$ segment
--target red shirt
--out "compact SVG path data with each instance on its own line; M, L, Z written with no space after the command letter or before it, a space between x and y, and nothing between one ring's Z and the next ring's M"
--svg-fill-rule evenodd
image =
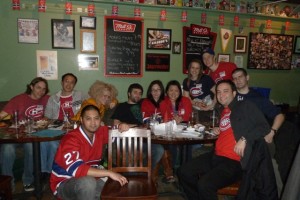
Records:
M237 67L234 63L228 62L221 62L217 64L219 65L218 66L217 68L213 73L210 69L207 74L215 81L215 83L219 82L221 80L232 80L232 73Z
M156 112L156 114L160 114L160 107L156 108L152 102L148 99L144 99L141 105L141 109L143 114L143 117L144 119L150 117Z
M224 109L221 115L221 118L219 126L220 128L220 133L218 138L216 142L215 150L215 154L219 156L223 156L233 160L240 161L240 156L234 152L234 147L236 143L236 141L234 137L233 130L231 126L230 117L231 111L228 107Z
M16 96L11 99L5 106L3 110L5 112L11 115L12 115L15 110L18 110L18 116L19 120L22 120L28 117L35 119L39 119L43 117L44 115L45 108L49 97L50 96L46 95L41 98L36 100L31 98L28 94L24 93L21 94Z
M177 110L179 116L181 114L183 121L189 121L190 116L192 112L192 107L191 100L188 98L184 96L183 95L179 104L178 111ZM173 116L174 114L173 106L172 105L171 101L167 95L163 101L162 101L160 105L161 113L163 117L167 115L168 116Z
M69 114L69 118L72 118L74 115L72 107L72 103L73 99L71 94L70 96L64 97L66 96L61 96L60 99L60 104L59 115L58 119L60 120L64 120L64 118L65 114L63 113L67 113Z

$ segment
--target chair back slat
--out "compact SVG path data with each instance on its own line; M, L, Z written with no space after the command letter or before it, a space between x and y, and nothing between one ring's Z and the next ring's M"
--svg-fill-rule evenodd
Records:
M108 169L113 171L122 173L125 172L138 172L147 173L148 177L151 177L151 134L150 130L145 129L141 129L135 128L137 129L131 129L128 131L121 133L117 130L110 130L109 133L108 164ZM147 149L147 151L144 150Z

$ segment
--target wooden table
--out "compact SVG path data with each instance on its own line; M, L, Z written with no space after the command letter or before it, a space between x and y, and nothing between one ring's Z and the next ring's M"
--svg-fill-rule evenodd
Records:
M203 136L199 137L181 137L183 136L178 137L177 138L175 133L175 137L167 137L159 135L156 135L152 134L151 138L151 142L155 144L170 145L180 145L180 152L179 150L180 156L180 164L181 164L187 160L185 159L184 158L184 149L186 156L188 150L187 145L198 144L214 144L217 139L217 136L213 136L208 134L204 134Z
M0 144L15 143L32 143L33 149L33 161L34 173L35 185L35 189L34 193L37 199L41 199L42 198L42 194L41 173L41 167L40 146L40 142L45 142L59 140L64 136L62 135L61 135L53 137L40 137L25 133L24 131L24 127L20 127L22 128L0 128ZM17 196L23 195L24 194L17 194Z

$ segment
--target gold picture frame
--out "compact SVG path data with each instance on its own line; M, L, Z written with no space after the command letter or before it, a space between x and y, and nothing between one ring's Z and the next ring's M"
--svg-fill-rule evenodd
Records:
M96 32L95 30L85 29L81 29L80 32L80 51L83 53L96 53Z

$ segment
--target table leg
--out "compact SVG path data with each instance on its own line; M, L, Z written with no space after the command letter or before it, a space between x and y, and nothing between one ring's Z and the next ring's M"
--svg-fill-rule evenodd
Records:
M41 200L42 196L42 192L41 177L40 178L41 172L41 165L40 148L40 142L33 142L33 160L34 168L35 186L35 194L37 199L40 200Z

